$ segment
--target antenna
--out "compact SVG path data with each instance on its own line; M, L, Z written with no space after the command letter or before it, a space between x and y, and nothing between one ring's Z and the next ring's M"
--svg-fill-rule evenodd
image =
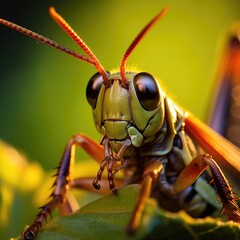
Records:
M77 34L65 20L57 13L53 7L50 7L49 11L51 16L62 29L75 41L90 58L96 64L94 64L97 69L101 75L102 75L104 80L107 81L108 77L107 73L100 63L99 61L90 49L85 43Z
M107 73L102 66L90 49L83 41L74 31L62 17L57 13L53 7L50 8L50 13L54 20L69 34L72 39L78 43L78 44L85 52L89 57L85 56L65 47L50 39L35 32L18 25L7 20L3 19L0 18L0 24L4 25L17 31L23 34L40 42L50 46L61 51L81 60L90 64L91 64L96 67L99 72L102 76L105 84L107 83L108 74Z
M152 28L155 23L159 20L167 13L169 9L166 6L162 11L153 18L142 30L137 36L131 44L125 53L123 57L122 61L120 65L120 72L122 80L125 86L128 86L128 82L125 74L125 70L126 62L128 58L132 52L139 43L150 29Z

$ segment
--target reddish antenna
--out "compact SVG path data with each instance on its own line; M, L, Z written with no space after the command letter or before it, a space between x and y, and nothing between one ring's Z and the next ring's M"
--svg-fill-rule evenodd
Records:
M67 23L54 9L52 6L50 9L50 13L51 15L58 24L70 35L72 39L76 41L81 48L85 51L89 57L80 54L59 44L56 42L37 33L18 25L7 20L1 19L0 17L0 24L4 25L17 31L26 35L27 36L36 40L52 47L84 61L95 66L102 76L105 84L106 84L107 78L108 77L107 73L102 66L98 60L88 47Z
M168 11L169 10L166 6L162 11L153 18L142 30L137 36L131 44L125 53L122 60L120 67L120 72L123 83L126 86L128 86L128 82L126 77L125 72L126 61L128 57L129 57L131 53L138 44L146 34L153 26L156 22L162 18Z
M51 16L62 29L79 45L85 52L95 64L94 64L97 69L102 76L103 76L104 82L105 84L108 78L108 77L107 73L100 63L96 57L90 49L84 42L71 27L55 10L53 7L50 7L49 11Z
M4 25L17 31L26 35L31 38L50 46L64 52L68 54L84 61L95 66L95 62L87 57L82 55L59 44L54 41L43 36L37 33L27 29L23 27L9 21L0 18L0 24Z

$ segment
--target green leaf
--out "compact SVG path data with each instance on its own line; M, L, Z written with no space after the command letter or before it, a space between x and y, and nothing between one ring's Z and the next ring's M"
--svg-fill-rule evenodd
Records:
M116 240L124 239L128 239L128 237L125 230L128 221L135 204L139 188L139 185L132 185L121 189L117 195L112 194L95 201L87 205L76 212L72 215L55 219L50 223L45 225L43 230L38 236L37 240L49 239L54 240L95 239L110 239L114 238ZM130 239L140 239L136 236Z
M104 197L89 204L73 214L65 217L60 217L45 225L43 229L39 234L37 240L44 240L48 239L55 240L77 240L103 239L105 240L112 239L116 240L121 239L172 239L195 239L199 240L216 239L220 240L223 239L240 239L240 224L229 222L225 223L221 221L209 217L205 219L193 219L183 212L176 214L170 213L160 209L154 199L149 199L147 202L140 227L136 234L132 237L127 236L126 232L126 228L136 202L137 197L139 190L139 185L130 185L121 189L117 195L111 195Z

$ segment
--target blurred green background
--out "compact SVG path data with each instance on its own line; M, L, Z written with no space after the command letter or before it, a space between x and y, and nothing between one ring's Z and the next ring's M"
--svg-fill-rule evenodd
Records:
M0 17L5 18L55 40L63 45L82 53L78 47L51 19L48 13L48 7L53 6L64 17L89 46L107 70L118 67L125 51L134 38L150 19L154 16L165 6L170 6L170 11L147 35L132 54L128 61L129 66L136 65L141 69L149 72L161 79L162 86L173 99L202 119L206 119L206 112L213 89L215 71L222 46L222 41L226 35L232 23L240 18L240 0L219 1L215 0L209 1L140 0L132 1L87 0L75 1L28 1L1 1ZM0 138L24 152L30 160L39 162L43 168L49 170L57 166L64 147L71 135L77 132L84 132L98 141L100 136L95 129L92 118L91 110L87 103L85 96L85 90L88 80L96 71L92 66L52 49L7 28L0 25L0 50L1 54L0 77ZM79 158L88 159L87 155L80 151Z
M240 1L210 1L206 2L198 1L96 1L87 1L46 1L27 3L16 1L5 2L6 6L1 8L1 17L9 19L49 37L70 48L82 52L76 45L55 23L49 16L48 7L53 5L69 22L91 48L106 69L110 70L118 66L125 51L135 36L148 21L166 5L170 7L170 11L149 33L139 45L129 59L128 65L134 64L160 78L163 86L177 102L203 119L208 102L217 59L217 43L234 20L240 19ZM95 129L92 119L91 110L87 103L85 96L85 90L88 80L96 71L92 66L52 49L9 29L0 26L1 41L0 102L0 138L12 144L25 152L30 159L41 162L45 169L51 168L57 164L63 148L71 135L79 131L87 134L98 140L99 136Z

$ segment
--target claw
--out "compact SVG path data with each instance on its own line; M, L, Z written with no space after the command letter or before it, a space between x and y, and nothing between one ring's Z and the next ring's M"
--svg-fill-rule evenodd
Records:
M22 233L24 240L34 240L37 236L37 234L39 230L40 229L42 224L40 222L36 222L36 223L30 226Z

